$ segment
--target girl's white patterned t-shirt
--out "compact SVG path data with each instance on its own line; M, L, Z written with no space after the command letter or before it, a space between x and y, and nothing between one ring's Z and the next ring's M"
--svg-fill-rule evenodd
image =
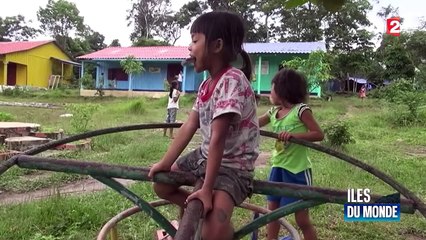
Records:
M229 68L219 79L210 97L207 99L202 97L208 89L209 80L205 80L200 86L195 104L194 103L193 110L199 112L200 130L203 140L201 146L202 153L204 157L208 156L209 147L211 135L211 124L214 119L224 114L231 113L235 116L231 122L225 144L223 157L221 166L250 171L254 170L254 163L258 156L259 152L259 130L258 119L256 113L256 104L255 95L251 87L249 82L241 70L234 68Z

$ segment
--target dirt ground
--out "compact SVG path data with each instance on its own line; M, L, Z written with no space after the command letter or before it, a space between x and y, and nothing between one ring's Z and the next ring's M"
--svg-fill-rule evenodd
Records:
M0 205L16 204L26 202L43 199L56 195L76 195L93 192L100 191L105 189L108 187L96 180L91 178L74 182L63 186L58 188L47 188L29 192L23 193L12 193L6 192L0 193ZM124 179L114 179L116 180L125 186L128 186L136 181Z

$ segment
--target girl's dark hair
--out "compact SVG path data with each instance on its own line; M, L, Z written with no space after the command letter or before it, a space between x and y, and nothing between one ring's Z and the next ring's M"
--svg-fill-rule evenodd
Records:
M178 83L176 81L172 81L174 82L171 82L171 85L169 91L169 97L172 98L173 96L173 91L174 89L178 89Z
M223 11L215 11L203 14L195 20L190 29L191 34L196 33L201 33L205 35L206 41L206 48L212 42L218 39L222 39L223 43L223 52L226 61L232 62L237 59L238 54L242 55L243 65L242 70L247 79L251 80L252 74L252 66L250 58L247 52L243 50L243 43L245 35L245 30L242 18L238 15L234 13Z
M305 77L300 73L292 69L283 68L276 74L272 80L272 82L274 85L274 90L276 94L280 99L285 101L291 104L296 104L305 102L307 97L308 92L307 87L307 83Z

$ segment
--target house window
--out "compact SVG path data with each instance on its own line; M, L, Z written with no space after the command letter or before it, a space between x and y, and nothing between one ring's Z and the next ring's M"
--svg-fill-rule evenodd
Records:
M161 73L161 68L159 67L149 67L149 72L152 73Z
M268 75L269 73L269 61L261 61L261 74L264 75ZM258 72L258 64L256 64L254 70L255 68L256 75Z
M264 75L268 75L269 73L269 61L262 61L261 66L261 73Z
M124 81L128 81L128 74L127 74L122 70L124 69L118 68L111 68L109 69L108 70L108 79L111 80Z

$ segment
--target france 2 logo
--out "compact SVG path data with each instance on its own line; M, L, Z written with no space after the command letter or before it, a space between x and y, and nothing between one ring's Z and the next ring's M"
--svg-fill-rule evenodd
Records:
M401 30L401 22L400 17L394 17L386 19L386 33L393 36L400 36Z

